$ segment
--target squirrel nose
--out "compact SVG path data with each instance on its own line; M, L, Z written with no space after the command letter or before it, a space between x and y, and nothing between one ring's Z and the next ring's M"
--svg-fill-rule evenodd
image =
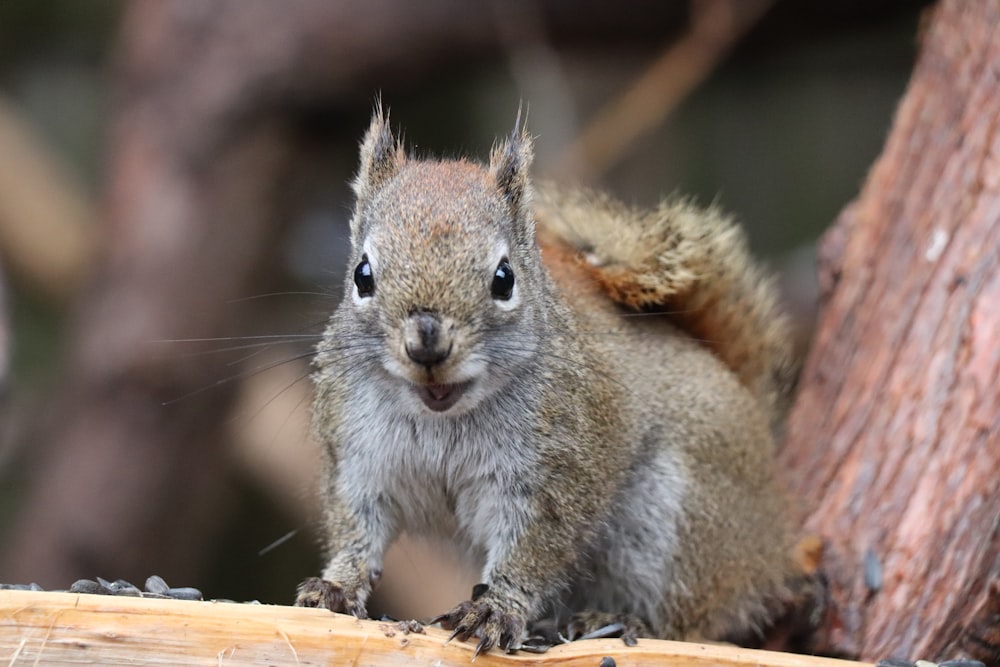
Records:
M426 311L417 311L410 316L406 326L405 349L408 357L414 362L428 368L438 365L447 359L451 351L451 342L444 341L441 334L442 326L440 318L437 313Z

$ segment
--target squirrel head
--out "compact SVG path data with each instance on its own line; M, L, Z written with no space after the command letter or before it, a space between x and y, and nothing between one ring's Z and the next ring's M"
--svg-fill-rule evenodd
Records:
M528 174L532 158L532 141L518 120L509 138L494 145L488 166L465 160L423 160L410 157L393 134L379 104L362 144L360 169L353 185L357 200L351 223L352 257L342 311L350 330L368 336L386 373L384 379L407 396L402 403L418 414L461 414L502 390L536 351L538 343L538 318L544 316L539 294L545 290L546 277L535 241Z

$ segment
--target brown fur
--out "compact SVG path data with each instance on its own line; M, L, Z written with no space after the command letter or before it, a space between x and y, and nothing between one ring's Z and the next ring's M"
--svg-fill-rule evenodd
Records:
M601 193L580 189L561 189L549 184L536 188L535 204L539 225L556 238L577 250L591 274L611 299L634 310L666 312L691 335L711 348L778 420L782 415L794 381L795 365L789 340L789 321L779 310L772 279L755 263L747 250L744 232L718 208L699 208L685 198L671 197L652 210L633 209Z
M333 315L316 357L314 424L328 458L324 488L329 559L322 577L304 581L296 603L364 615L366 599L379 579L384 549L403 531L445 538L483 574L470 599L437 617L461 639L480 636L479 650L518 648L526 627L547 619L585 634L592 624L618 620L625 639L640 634L672 639L716 639L760 629L792 594L796 567L786 500L773 475L773 435L788 359L785 327L768 280L750 259L739 229L715 210L702 211L677 199L645 214L593 193L530 187L531 140L520 126L494 149L487 166L467 161L415 160L404 155L378 108L362 147L345 298ZM500 298L491 286L497 275L516 275L514 291ZM353 267L369 267L375 288L355 289ZM429 389L458 397L442 409L427 401ZM432 364L413 357L413 345L439 353ZM654 313L630 317L623 306Z

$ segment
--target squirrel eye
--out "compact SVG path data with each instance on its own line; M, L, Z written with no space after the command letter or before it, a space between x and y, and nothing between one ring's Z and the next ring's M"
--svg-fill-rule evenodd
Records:
M354 272L354 281L358 291L358 295L363 298L367 298L373 296L375 288L375 283L371 267L367 255L363 255L361 261L356 268Z
M494 299L501 300L509 300L512 295L515 282L514 273L507 259L503 258L499 263L494 274L491 286L491 294Z

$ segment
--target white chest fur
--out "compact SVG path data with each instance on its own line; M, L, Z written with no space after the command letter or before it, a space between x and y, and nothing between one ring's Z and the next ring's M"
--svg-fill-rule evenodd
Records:
M401 532L444 538L477 559L491 563L502 557L527 522L525 496L531 490L538 467L528 425L506 418L501 401L485 401L470 412L456 416L404 414L385 407L394 404L377 395L359 396L357 407L379 405L377 410L349 410L340 426L337 488L347 502L366 510L359 514L374 517L365 530L375 530L386 545Z

